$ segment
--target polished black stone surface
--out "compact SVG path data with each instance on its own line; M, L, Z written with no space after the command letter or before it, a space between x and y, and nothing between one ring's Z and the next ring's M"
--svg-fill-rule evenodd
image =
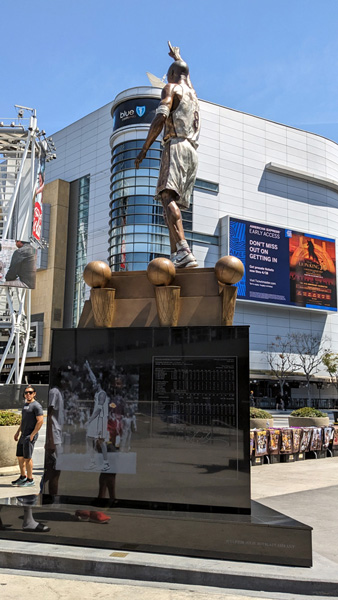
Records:
M3 528L0 532L0 537L7 539L107 548L124 551L132 551L175 554L189 556L307 567L312 567L311 528L253 501L251 515L236 515L196 512L188 514L184 511L154 509L128 508L116 504L105 508L89 505L75 506L66 504L62 498L62 504L46 506L30 506L35 520L41 522L50 527L50 531L45 533L22 532L24 505L13 498L11 502L17 506L0 506ZM78 509L88 513L88 520L77 520ZM104 524L100 524L95 515L103 515L109 520Z
M139 328L55 330L53 338L51 387L58 386L63 398L64 408L61 416L63 443L54 468L61 471L56 494L76 498L114 497L125 502L143 502L144 509L156 503L189 511L198 507L207 510L248 513L250 509L250 469L248 457L249 418L248 409L248 327L187 327L183 328ZM46 485L45 493L56 493Z

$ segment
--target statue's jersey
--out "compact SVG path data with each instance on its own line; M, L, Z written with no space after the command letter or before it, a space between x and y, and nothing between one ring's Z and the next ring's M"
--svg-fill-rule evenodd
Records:
M195 90L184 83L181 83L176 86L178 92L182 93L182 97L177 108L173 111L170 114L166 121L164 132L163 141L164 143L173 138L181 138L189 140L193 147L197 149L200 129L199 106L197 96Z

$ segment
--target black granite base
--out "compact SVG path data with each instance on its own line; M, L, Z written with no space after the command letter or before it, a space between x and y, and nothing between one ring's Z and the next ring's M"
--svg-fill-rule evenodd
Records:
M304 567L312 567L311 527L307 526L256 502L252 502L252 515L240 515L200 513L188 513L183 511L143 510L128 509L115 504L109 508L102 508L90 506L79 506L83 510L102 512L111 519L104 525L89 521L78 521L74 513L79 507L75 505L56 505L32 506L34 518L50 527L50 531L46 533L22 531L23 507L2 505L0 515L4 527L0 531L0 538L34 542L41 542L89 547L109 548L122 551L135 551L241 561Z
M51 376L52 397L58 397L58 407L52 406L63 427L62 448L55 453L47 435L42 505L37 496L0 501L3 527L0 538L135 551L308 567L312 565L311 528L250 500L249 413L249 327L202 327L134 328L58 330L54 331ZM23 519L31 510L36 522L44 522L50 531L22 531ZM252 464L269 463L269 456L253 458ZM13 487L13 493L20 495L21 490ZM109 503L106 497L119 499Z

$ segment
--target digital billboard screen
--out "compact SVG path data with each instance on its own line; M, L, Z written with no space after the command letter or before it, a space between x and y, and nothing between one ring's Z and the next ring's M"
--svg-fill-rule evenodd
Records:
M254 301L318 309L337 312L336 263L335 240L305 232L301 232L229 217L229 254L240 258L246 268L242 279L238 284L238 298Z

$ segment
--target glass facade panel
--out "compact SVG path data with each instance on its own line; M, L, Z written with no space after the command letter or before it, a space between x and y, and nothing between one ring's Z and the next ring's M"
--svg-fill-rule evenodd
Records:
M202 190L211 192L218 193L219 189L219 184L204 180L196 178L195 184L194 187L198 189L202 189Z
M113 158L117 155L126 150L132 149L134 150L135 149L140 150L143 146L144 140L132 140L120 144L114 147L112 151L112 156ZM150 153L155 151L156 150L161 150L161 146L160 142L156 141L152 144L152 148L149 151Z
M126 160L119 162L113 167L111 172L113 177L116 173L117 173L126 169L132 169L134 166L134 159L128 159L130 160ZM143 168L151 168L155 167L159 168L160 164L160 160L150 159L146 158L142 163ZM135 156L136 156L138 152L137 150L133 152L135 152Z
M75 271L75 281L73 305L73 326L76 327L84 305L86 288L83 278L83 272L87 262L88 221L89 207L89 187L90 177L86 176L79 179L78 214L76 248Z

